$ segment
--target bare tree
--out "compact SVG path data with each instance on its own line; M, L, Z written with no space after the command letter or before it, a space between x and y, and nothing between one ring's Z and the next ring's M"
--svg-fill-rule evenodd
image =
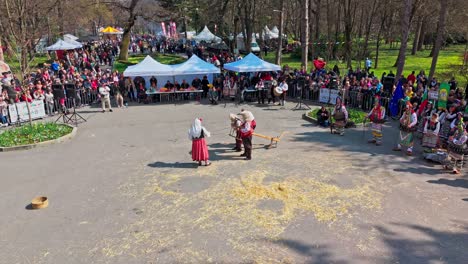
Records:
M413 0L405 0L404 3L401 21L401 43L399 53L397 60L397 71L395 80L399 80L400 77L403 72L404 67L406 58L406 52L409 33L410 27L410 18L411 8L413 5Z
M432 62L429 75L429 80L430 78L431 80L434 75L440 50L444 37L446 21L447 7L450 1L451 0L440 0L441 7L440 9L438 25L437 30L437 35L434 47Z
M282 51L283 34L284 22L284 15L285 9L284 0L280 0L280 21L279 30L278 47L276 55L276 61L275 59L276 64L280 65L281 61Z
M308 18L309 12L309 1L307 0L303 0L303 9L302 13L303 19L302 27L301 42L302 51L301 58L302 65L305 66L305 67L307 71L308 61L308 46L309 35L308 37L309 31L309 16Z

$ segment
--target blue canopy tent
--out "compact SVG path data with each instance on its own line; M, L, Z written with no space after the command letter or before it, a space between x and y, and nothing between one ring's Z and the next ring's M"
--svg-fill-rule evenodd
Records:
M196 55L192 55L190 59L185 62L181 64L173 65L175 78L179 82L185 79L189 83L196 77L200 78L205 75L207 76L211 84L213 80L213 74L220 74L220 69L212 64L205 61L201 59Z
M241 60L234 62L225 64L223 69L236 72L260 72L279 71L281 70L281 66L267 62L259 58L255 55L251 53Z

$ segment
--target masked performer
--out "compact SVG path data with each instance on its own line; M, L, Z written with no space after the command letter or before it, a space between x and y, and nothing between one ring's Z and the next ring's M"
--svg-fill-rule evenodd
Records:
M336 100L336 104L332 113L333 118L334 116L335 121L334 126L336 130L335 134L340 134L342 137L344 134L344 129L348 119L348 113L345 106L343 105L341 97L337 97Z
M434 113L432 113L431 119L426 122L424 126L423 133L423 139L422 146L424 147L431 148L429 149L435 148L438 144L440 127L440 123L438 119L438 115L435 111Z
M402 146L407 147L407 155L411 157L413 150L414 132L417 130L416 124L417 126L417 114L413 111L413 107L410 102L407 102L405 111L400 119L400 125L399 142L393 150L396 151L401 151Z
M377 96L375 99L375 105L368 115L367 116L371 122L371 126L373 138L367 141L370 143L376 144L378 146L382 144L383 130L383 123L385 122L384 117L385 119L385 108L381 106L380 99L381 98Z
M196 118L193 123L191 128L189 130L188 134L189 138L192 142L192 157L193 161L198 161L198 166L202 165L202 160L205 166L212 165L209 161L209 154L205 139L205 137L210 137L210 133L201 125L202 119Z
M252 137L254 130L256 126L256 123L253 116L251 112L247 111L243 111L238 115L241 117L242 123L239 130L240 130L240 134L244 148L244 153L240 155L246 159L244 160L251 160L252 158Z
M230 114L231 126L232 131L235 131L235 137L236 143L234 148L232 149L238 152L242 151L242 140L240 132L240 128L242 124L241 118L240 117L233 114Z
M460 122L457 126L457 130L455 131L454 136L449 138L448 143L448 158L443 162L444 168L448 170L452 170L452 173L456 174L460 174L461 170L464 160L464 156L468 154L468 150L467 145L468 134L466 128L466 124ZM468 122L468 117L464 119Z

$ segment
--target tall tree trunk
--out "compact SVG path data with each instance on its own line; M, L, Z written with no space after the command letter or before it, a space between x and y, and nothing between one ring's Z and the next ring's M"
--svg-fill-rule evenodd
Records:
M398 57L397 62L397 71L395 81L399 80L400 77L403 72L405 63L406 55L407 44L408 40L410 25L410 18L411 8L413 4L413 0L405 0L404 3L405 3L404 8L403 16L401 19L401 43Z
M382 32L385 26L386 18L387 20L387 14L385 10L384 13L381 17L381 21L377 36L376 51L375 61L374 68L377 69L378 67L379 56L380 40Z
M434 53L433 55L431 67L429 75L429 81L433 78L436 68L438 58L440 49L444 40L446 19L447 7L449 3L450 0L440 0L441 7L439 17L437 35L434 47Z
M377 1L379 0L374 0L372 6L371 10L368 17L365 31L365 39L364 44L363 51L362 55L367 56L368 46L371 30L372 25L373 23L373 19L375 16L377 9Z
M2 47L1 37L0 39L0 61L4 61L3 46Z
M329 42L331 42L332 35L331 37L332 27L332 17L331 12L332 8L330 6L330 2L331 1L327 0L326 3L327 24L327 46L327 55L326 59L327 61L331 60L331 52L333 48L333 45Z
M128 59L128 50L130 45L131 37L131 31L134 25L137 18L137 14L135 13L135 9L137 5L140 0L131 0L130 5L126 8L129 13L129 16L126 24L125 24L121 43L120 48L119 60L123 61L127 61Z
M315 18L316 13L315 4L315 0L309 0L309 19L310 23L309 30L309 34L310 52L312 57L315 57L315 50L316 46L314 45L315 39L315 34L314 32L316 27L315 22L316 21L312 19ZM314 21L314 23L311 22Z
M423 48L424 41L426 32L427 25L426 27L427 18L423 18L421 24L421 31L419 32L419 36L417 48L417 51L421 51Z
M64 34L64 18L63 9L63 5L65 1L63 0L59 0L61 1L57 1L57 10L58 24L59 34L62 35Z
M336 52L339 46L339 44L337 44L339 41L339 37L341 21L341 6L339 2L338 2L336 6L337 11L337 15L335 18L335 36L333 45L332 54L333 58L336 59Z
M345 55L347 63L347 67L350 68L351 66L352 41L351 37L353 25L352 24L352 17L351 12L352 14L351 0L344 0L342 1L344 14L345 43Z
M279 29L278 48L276 54L276 59L275 61L277 65L281 65L282 49L283 37L284 19L284 15L285 9L284 0L280 0L280 22Z
M121 43L120 48L119 60L123 61L127 61L128 59L128 52L130 44L131 38L131 30L135 23L136 18L134 14L131 14L124 29Z
M421 32L422 24L422 19L421 16L418 20L418 21L415 33L412 49L411 55L415 55L417 51L418 46L419 36Z
M302 50L301 59L302 65L304 65L307 72L308 64L308 46L309 35L308 37L309 29L309 1L307 0L303 0L303 20L302 27L301 42Z
M320 35L320 24L321 6L321 0L315 0L316 4L315 21L315 41L319 41Z

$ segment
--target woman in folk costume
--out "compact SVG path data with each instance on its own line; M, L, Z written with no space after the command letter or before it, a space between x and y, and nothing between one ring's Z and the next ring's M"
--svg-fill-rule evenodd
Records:
M453 136L449 138L448 143L448 158L443 163L444 169L451 170L453 174L460 174L461 170L464 160L465 155L468 155L468 148L467 143L468 137L468 133L466 129L467 128L468 118L464 118L464 122L458 122L456 130Z
M373 108L367 116L370 119L373 138L369 140L368 139L368 143L372 143L377 145L378 146L382 144L383 130L383 123L385 122L384 117L385 119L385 108L381 106L380 100L380 96L376 96L375 102L375 106Z
M397 145L393 150L396 151L401 151L402 146L407 147L407 155L411 157L413 150L414 133L417 129L416 124L417 126L417 114L413 111L413 107L409 101L408 101L406 105L406 109L405 111L400 119L400 126L399 141Z
M336 129L336 134L340 134L342 137L344 134L344 129L348 119L348 113L345 106L343 105L341 97L337 97L336 100L336 104L332 113L333 118L334 116L335 121L334 125Z
M440 127L440 123L438 119L438 113L434 112L429 120L425 123L423 131L423 140L422 145L423 147L427 147L431 149L436 147L438 144Z
M240 128L242 124L241 118L240 117L236 115L231 113L230 116L231 123L231 127L232 131L230 132L234 131L236 132L235 137L236 142L235 147L231 150L235 150L237 152L243 151L242 150L242 140L240 132Z
M196 118L193 123L188 133L189 138L192 142L192 161L198 161L198 165L202 165L202 160L205 166L212 165L209 161L209 155L208 148L206 144L205 137L210 137L210 132L207 131L205 127L201 125L202 119Z
M420 109L420 112L418 124L418 133L424 133L424 129L426 124L431 120L433 111L433 104L432 102L428 102L428 104L423 108L425 109Z
M449 136L451 128L451 125L454 120L456 120L457 116L457 105L451 105L449 108L449 110L445 112L444 119L444 121L442 125L441 130L439 134L441 141L446 142Z
M245 157L245 160L251 160L252 158L252 137L256 124L253 114L249 111L244 111L244 110L238 115L241 117L242 123L239 129L240 134L244 148L244 153L239 156L244 157Z

